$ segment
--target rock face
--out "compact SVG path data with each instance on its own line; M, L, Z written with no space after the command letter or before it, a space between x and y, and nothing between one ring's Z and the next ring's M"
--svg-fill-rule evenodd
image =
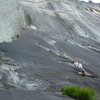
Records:
M20 35L21 28L25 25L24 16L23 12L20 6L16 1L17 0L0 0L0 42L11 42L14 38L15 40L16 36Z
M98 100L99 100L100 96L100 39L100 8L98 4L80 2L77 0L18 0L22 6L24 10L26 21L30 26L23 29L22 34L19 39L14 42L8 43L0 43L0 52L1 50L0 58L0 62L4 65L0 66L0 70L2 76L1 79L3 81L0 88L8 88L9 90L0 91L0 97L3 100L27 100L31 99L38 100L73 100L68 97L63 97L59 92L61 87L67 85L79 85L87 87L91 87L95 89L97 93ZM82 63L86 71L96 76L95 78L79 76L73 72L74 70L70 60L71 59L77 60ZM19 89L23 89L23 91L16 91L17 86ZM26 92L25 89L34 91L34 93L30 91ZM7 28L2 29L7 31ZM7 76L4 79L3 76ZM13 27L15 26L11 24ZM16 89L10 89L15 88ZM16 28L11 28L14 29Z
M47 34L45 35L50 34L51 36L52 37L56 35L63 37L63 36L66 37L71 36L78 37L82 37L86 39L90 38L91 39L95 41L100 42L100 28L98 27L100 19L100 9L99 4L95 4L91 3L80 2L77 0L63 0L65 1L57 0L49 0L51 1L43 0L26 0L28 1L24 0L20 2L24 5L24 9L26 16L27 14L31 16L33 23L34 26L36 26L38 31L44 32ZM49 33L52 32L52 34ZM44 36L43 37L44 39ZM50 37L49 38L50 40Z

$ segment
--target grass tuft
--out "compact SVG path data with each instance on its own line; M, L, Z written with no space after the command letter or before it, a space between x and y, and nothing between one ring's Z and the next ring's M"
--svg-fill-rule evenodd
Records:
M65 53L61 51L59 54L60 57L66 58L67 57L66 53Z
M82 43L80 44L83 46L90 46L90 44Z
M71 23L70 25L69 23L69 28L70 30L74 30L75 28L75 23Z
M32 19L30 15L29 14L26 16L27 22L27 24L30 25L32 24Z
M78 86L74 86L70 85L68 86L66 86L62 88L61 89L62 94L66 95L66 94L71 97L75 99L82 100L96 100L98 99L93 97L96 93L94 89L90 88L82 87Z

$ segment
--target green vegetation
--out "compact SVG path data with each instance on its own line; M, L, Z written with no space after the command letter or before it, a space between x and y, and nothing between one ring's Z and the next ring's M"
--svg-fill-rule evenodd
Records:
M90 44L82 43L80 44L83 46L90 46Z
M59 54L60 57L66 58L68 56L63 52L61 51Z
M68 39L69 38L64 38L64 41L67 41Z
M69 23L69 28L70 30L74 30L75 28L75 23L71 23L70 25Z
M30 15L29 14L25 17L27 18L27 24L30 25L32 24L32 19Z
M75 99L82 100L97 100L97 99L93 97L96 93L94 89L90 88L83 87L70 85L68 86L64 86L66 87L61 88L61 92L65 95L67 94L69 96Z
M36 45L40 48L44 49L45 51L52 52L52 50L46 47L45 47L39 43Z

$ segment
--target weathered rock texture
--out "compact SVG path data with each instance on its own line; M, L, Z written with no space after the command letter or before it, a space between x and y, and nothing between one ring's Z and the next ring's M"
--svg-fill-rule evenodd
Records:
M16 36L20 35L20 32L22 28L25 24L24 18L24 14L22 9L20 5L19 6L18 1L14 0L0 0L0 42L11 42L14 38L15 40Z

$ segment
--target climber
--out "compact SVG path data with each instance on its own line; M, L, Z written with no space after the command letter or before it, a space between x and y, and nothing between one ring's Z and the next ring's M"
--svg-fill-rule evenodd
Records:
M83 69L82 64L75 60L73 60L72 63L73 63L75 72L79 75L91 77L93 77L93 75L89 74L91 73L86 72L84 68Z

